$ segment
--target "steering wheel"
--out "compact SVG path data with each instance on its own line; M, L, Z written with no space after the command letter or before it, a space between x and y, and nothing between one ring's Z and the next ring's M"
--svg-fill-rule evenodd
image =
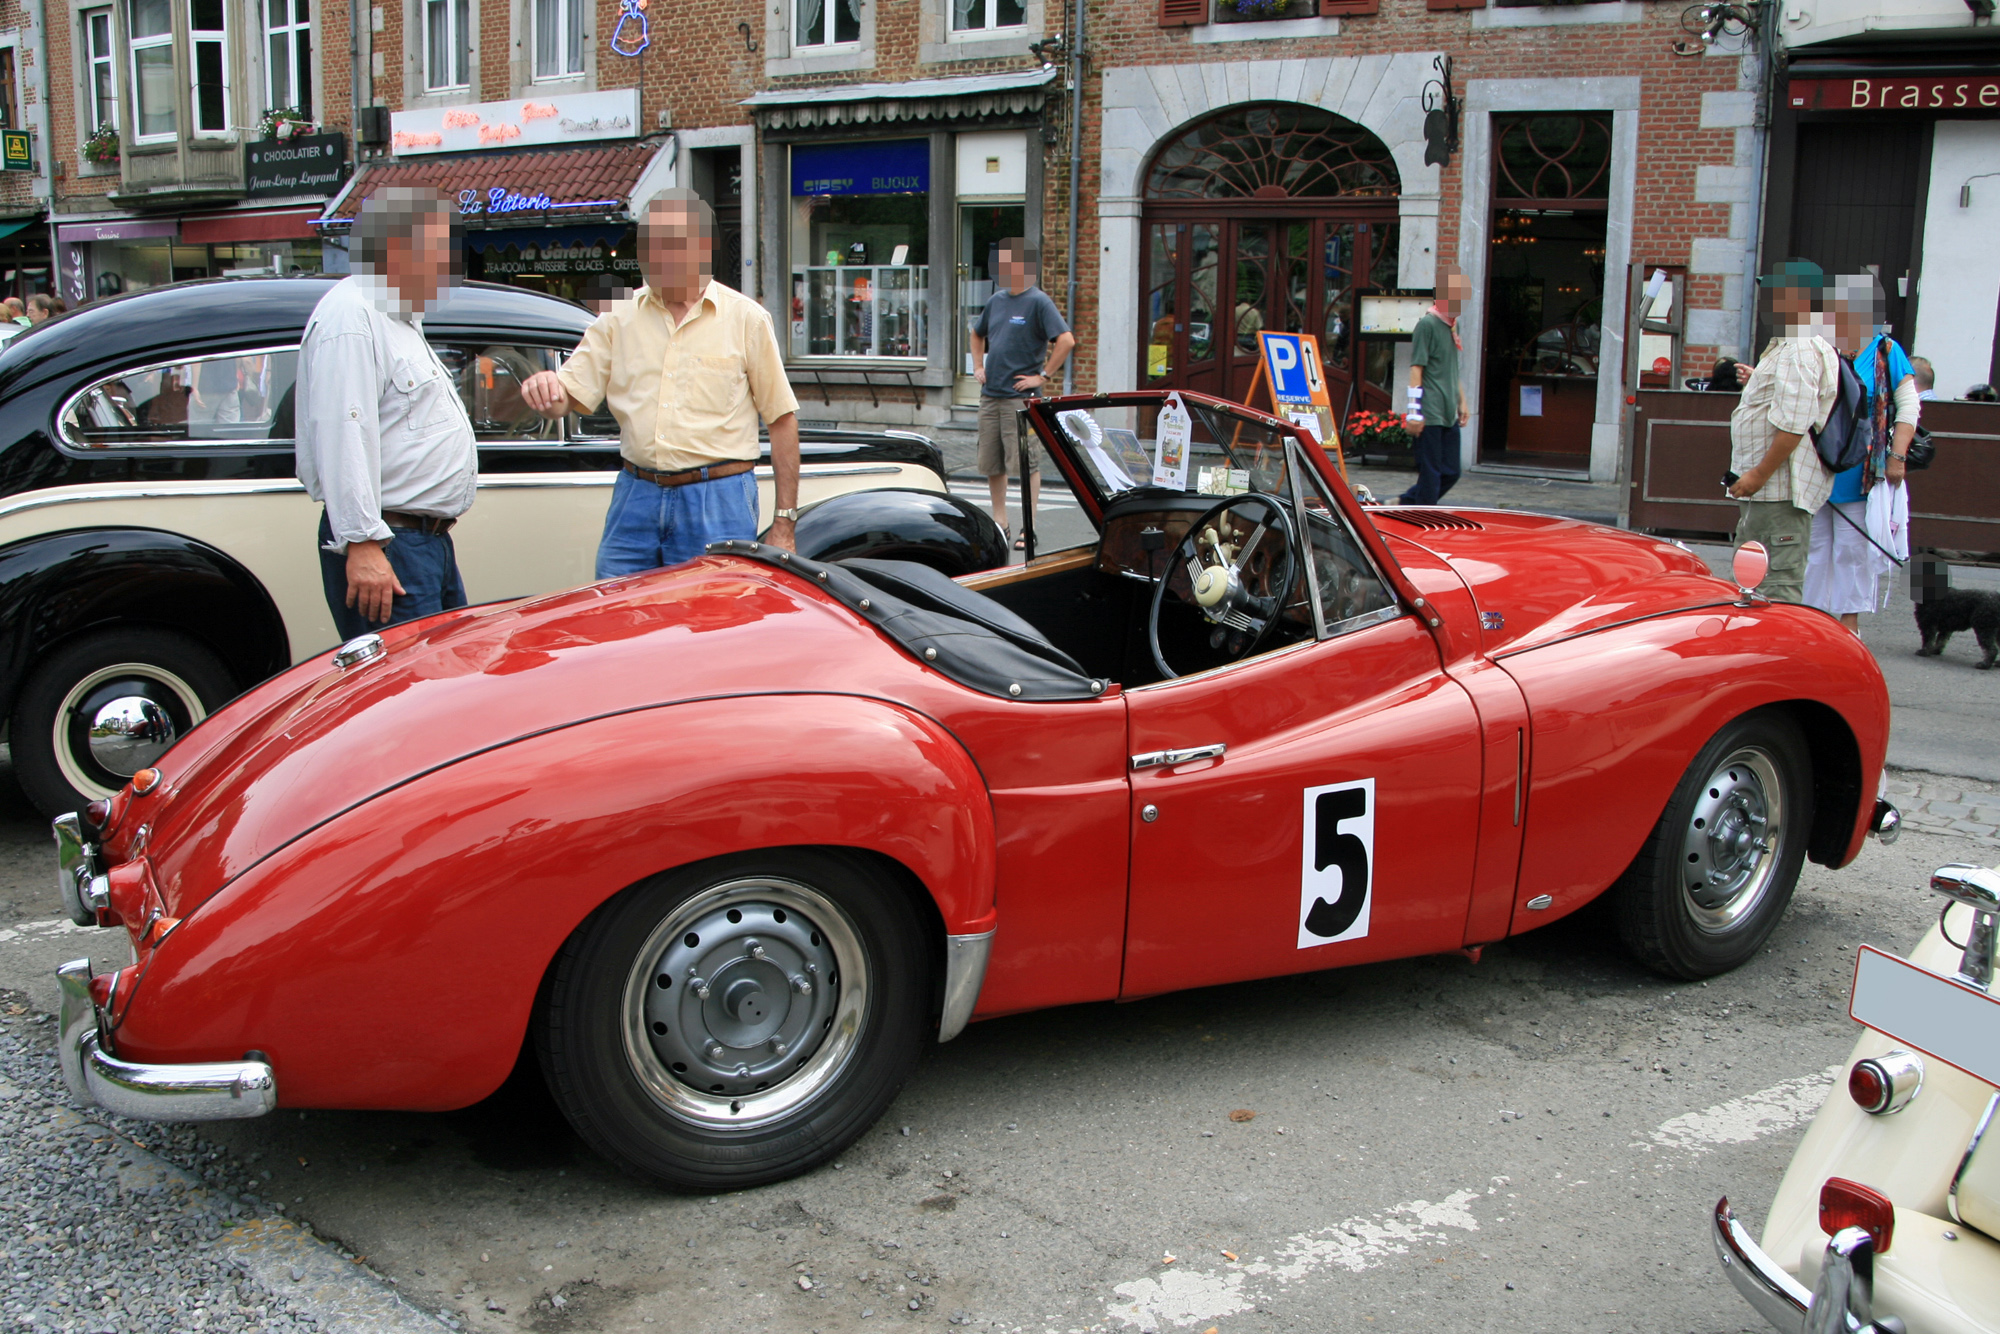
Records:
M1252 655L1267 637L1290 600L1300 572L1292 516L1279 499L1263 493L1246 493L1225 499L1199 516L1170 554L1165 571L1155 582L1148 621L1149 644L1154 663L1166 680L1180 676L1167 663L1161 648L1160 623L1169 584L1214 627L1210 637L1211 647L1226 651L1226 662Z

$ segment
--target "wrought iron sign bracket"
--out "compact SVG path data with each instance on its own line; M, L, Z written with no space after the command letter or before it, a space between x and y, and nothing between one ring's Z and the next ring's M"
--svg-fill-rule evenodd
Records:
M1446 54L1433 59L1433 66L1440 73L1438 78L1427 81L1422 90L1422 105L1425 112L1424 135L1426 146L1423 162L1427 165L1447 166L1459 147L1461 101L1455 94L1452 84L1452 58Z

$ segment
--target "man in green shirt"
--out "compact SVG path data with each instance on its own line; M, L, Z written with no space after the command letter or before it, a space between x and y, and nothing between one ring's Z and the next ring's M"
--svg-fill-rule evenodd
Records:
M1459 376L1459 344L1454 324L1470 291L1469 281L1453 265L1442 265L1438 299L1417 323L1413 336L1406 423L1420 432L1415 448L1418 479L1398 500L1403 505L1435 505L1450 490L1460 476L1461 429L1469 418Z

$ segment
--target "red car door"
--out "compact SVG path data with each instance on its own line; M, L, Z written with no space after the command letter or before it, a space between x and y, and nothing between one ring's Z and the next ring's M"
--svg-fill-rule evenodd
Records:
M1126 997L1458 948L1463 944L1477 845L1481 758L1479 723L1468 694L1441 670L1436 643L1416 617L1397 613L1367 559L1331 508L1321 505L1310 523L1327 625L1325 636L1203 673L1130 689L1126 694L1132 755L1131 872L1122 994ZM1217 749L1210 757L1163 763L1161 753Z

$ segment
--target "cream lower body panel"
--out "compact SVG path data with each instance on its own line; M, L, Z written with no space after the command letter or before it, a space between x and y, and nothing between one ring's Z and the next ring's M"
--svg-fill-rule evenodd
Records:
M320 508L295 480L106 483L32 491L0 504L0 546L56 532L109 527L149 529L180 534L218 549L250 571L270 593L284 621L294 662L334 647L338 637L325 602L315 541ZM458 561L472 604L542 594L589 582L616 472L482 474L475 503L453 532ZM808 505L852 491L897 488L939 491L938 479L928 468L890 463L807 463L801 468L800 505ZM758 468L759 530L769 525L774 508L771 469Z

